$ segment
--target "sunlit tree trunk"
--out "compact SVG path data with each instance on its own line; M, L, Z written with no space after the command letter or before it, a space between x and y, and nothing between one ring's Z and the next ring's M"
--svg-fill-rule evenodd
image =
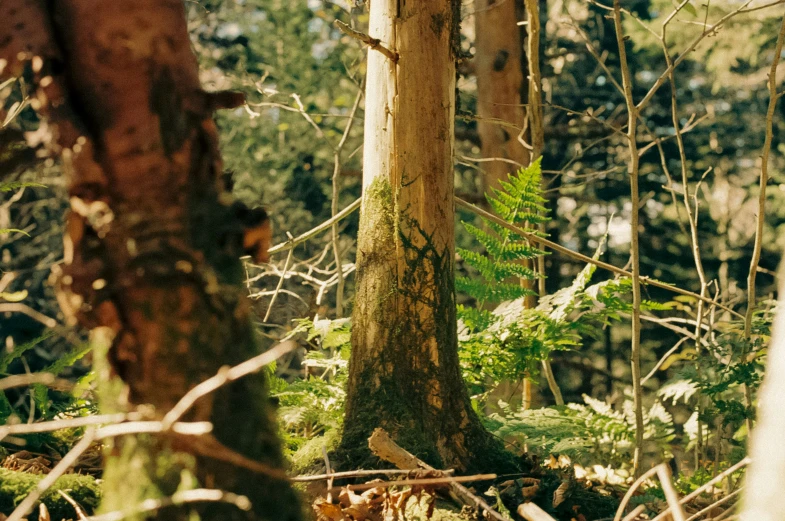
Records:
M384 427L404 447L436 466L472 469L503 466L500 446L482 427L472 408L460 374L457 350L454 281L453 128L455 85L455 57L459 3L453 0L373 0L371 6L369 35L398 55L397 61L376 50L369 50L367 75L362 214L358 242L358 280L352 330L352 353L341 455L350 465L361 465L370 455L366 440L375 427Z
M66 312L106 343L106 371L99 371L102 405L105 410L130 410L147 403L151 418L161 418L187 391L226 365L234 365L257 354L240 264L243 236L220 182L221 162L212 110L241 102L231 94L208 95L201 89L195 58L191 52L182 0L59 0L55 1L5 0L0 4L0 64L5 60L4 75L21 73L23 64L31 64L37 87L33 104L47 120L39 133L51 153L61 157L71 200L65 240L65 260L57 292ZM162 519L191 519L191 510L201 513L201 519L233 519L296 520L301 517L295 495L281 475L283 461L262 377L241 379L198 401L182 420L212 422L214 429L210 435L161 434L118 438L110 445L104 476L104 511L132 508L144 499L168 496L179 490L204 486L247 496L253 505L251 514L226 503L203 503L192 508L172 507L153 516Z
M486 161L480 163L483 190L487 194L492 194L492 188L500 188L499 181L507 179L508 174L516 172L521 166L527 166L531 160L531 154L524 144L532 141L525 108L529 88L527 59L524 51L525 25L518 23L526 20L524 0L475 0L475 65L477 88L477 123L481 144L481 155ZM526 377L520 383L522 406L525 410L532 405L533 391L531 379ZM525 307L530 308L536 307L536 296L525 297ZM537 290L536 280L522 280L521 284L530 289ZM533 267L534 261L522 261L529 267ZM512 386L518 387L518 383L510 382L503 389Z
M495 160L481 163L484 191L488 192L491 187L499 187L498 180L506 180L507 174L529 164L531 155L518 138L526 124L526 114L523 106L527 100L526 62L523 50L524 26L517 23L526 17L522 0L475 0L475 65L477 88L477 98L478 132L480 137L482 158ZM528 132L521 136L529 141Z

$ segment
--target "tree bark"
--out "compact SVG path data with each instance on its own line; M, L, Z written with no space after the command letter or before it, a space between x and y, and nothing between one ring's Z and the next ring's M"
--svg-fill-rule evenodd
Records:
M353 317L352 347L343 438L339 452L341 461L354 466L374 463L366 441L375 428L384 427L399 444L434 466L470 470L510 467L510 460L499 443L484 430L472 408L461 377L458 359L454 283L453 129L455 85L455 57L459 3L454 0L371 1L369 34L398 55L397 62L374 49L369 50L368 63L363 178L364 188L357 257L358 287Z
M520 167L515 164L527 166L531 160L529 152L518 139L526 124L526 114L524 108L527 98L527 67L523 44L526 29L516 23L526 18L522 0L475 0L475 59L476 66L478 131L481 143L481 154L483 158L495 158L496 160L479 164L483 171L483 189L487 194L492 186L498 188L498 180L506 180L508 173L517 171ZM528 132L522 136L528 140Z
M97 360L103 409L131 410L143 405L153 418L161 418L189 390L227 365L237 364L257 354L239 259L243 246L243 229L220 182L222 168L212 110L237 104L242 99L230 93L207 94L201 89L195 57L191 52L182 0L4 0L1 5L0 76L19 74L30 63L37 88L33 105L46 118L39 133L52 154L61 157L69 188L71 210L67 218L64 264L58 285L58 297L66 313L91 330L92 338L106 341L106 365ZM191 519L189 512L198 511L203 519L300 520L299 504L282 471L283 461L263 378L249 377L233 383L198 401L182 420L213 422L213 433L202 436L165 434L121 437L109 446L104 477L103 511L132 508L144 499L168 496L176 491L197 486L220 489L247 496L253 504L251 515L227 504L212 503L190 508L174 506L153 516L162 519Z

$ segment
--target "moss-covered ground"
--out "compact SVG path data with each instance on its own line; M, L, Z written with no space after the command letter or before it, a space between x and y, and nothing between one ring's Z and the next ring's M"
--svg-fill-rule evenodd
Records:
M52 520L57 521L78 518L74 508L57 490L61 490L66 493L83 508L88 515L92 514L97 507L101 497L101 491L100 482L91 476L70 474L63 476L56 481L53 487L44 494L41 499L48 509ZM0 468L0 514L9 515L14 509L44 477L44 475L13 471ZM38 509L38 503L35 508Z

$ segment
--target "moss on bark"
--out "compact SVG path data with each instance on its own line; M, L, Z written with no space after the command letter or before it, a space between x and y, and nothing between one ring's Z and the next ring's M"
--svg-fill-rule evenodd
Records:
M492 471L513 472L520 470L515 457L504 450L502 443L485 430L471 407L458 364L452 251L435 244L433 238L408 214L408 209L395 206L396 197L388 181L378 177L366 189L358 243L358 289L352 326L352 353L345 419L341 443L335 455L336 463L346 469L380 465L368 448L367 439L376 427L384 427L401 446L437 468L455 468L468 472Z

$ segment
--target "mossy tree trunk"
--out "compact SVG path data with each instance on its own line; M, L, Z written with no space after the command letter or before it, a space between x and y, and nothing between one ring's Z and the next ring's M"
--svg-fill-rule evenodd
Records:
M93 337L108 340L106 379L100 383L105 409L128 410L149 403L153 418L161 418L186 392L227 364L234 365L257 354L240 263L243 230L230 210L231 198L222 192L220 177L222 168L212 110L241 102L231 93L209 95L201 89L196 61L192 55L182 0L2 0L0 14L4 21L0 34L0 75L30 74L36 85L34 105L46 119L39 133L50 153L60 157L67 177L71 204L65 240L65 260L57 292L66 312L92 331ZM192 508L204 519L300 520L300 511L296 496L280 473L283 461L262 377L244 378L197 402L183 420L213 422L214 431L201 437L170 434L122 437L111 446L106 463L103 510L131 508L144 499L172 495L178 488L210 487L248 496L254 506L251 514L225 504L211 503ZM162 519L190 519L190 508L176 507L153 516Z
M370 10L370 35L399 55L396 63L377 50L369 50L368 62L363 177L364 188L357 257L358 285L352 327L352 351L343 438L339 452L343 465L357 466L369 463L367 439L375 427L384 427L400 445L434 465L469 470L509 465L499 443L484 430L472 408L460 374L457 347L454 282L453 130L455 83L455 55L459 6L457 0L372 0Z

